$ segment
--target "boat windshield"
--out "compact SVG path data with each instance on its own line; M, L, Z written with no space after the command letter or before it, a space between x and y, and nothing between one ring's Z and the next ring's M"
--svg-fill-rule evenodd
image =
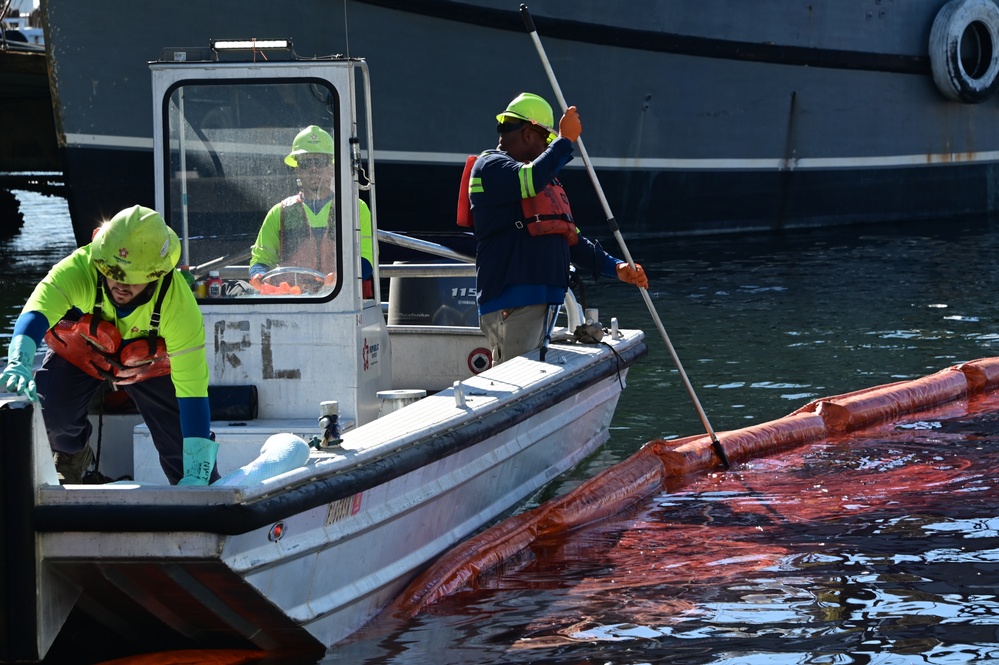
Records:
M329 83L317 79L283 80L279 82L185 81L170 90L165 111L169 150L164 153L167 186L165 215L184 243L181 264L190 266L198 298L268 298L294 296L330 299L340 292L342 256L343 221L336 202L342 195L338 170L343 166L333 157L334 147L341 145L335 116L337 92Z

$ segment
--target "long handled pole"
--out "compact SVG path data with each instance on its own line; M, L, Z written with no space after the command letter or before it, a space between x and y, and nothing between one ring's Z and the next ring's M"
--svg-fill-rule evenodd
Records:
M729 460L710 423L685 372L646 288L639 288L648 309L666 345L681 378L704 426L711 439L713 448L726 469L730 468ZM608 224L629 266L634 269L635 265L602 189L581 137L575 140L586 168L605 213ZM563 112L568 108L567 104L535 27L533 20L525 4L520 4L520 13L534 43Z

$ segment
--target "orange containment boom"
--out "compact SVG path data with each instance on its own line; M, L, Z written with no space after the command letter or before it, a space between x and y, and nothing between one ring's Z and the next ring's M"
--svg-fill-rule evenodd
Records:
M495 525L449 551L415 579L397 599L389 611L411 615L442 598L475 585L478 577L530 547L537 539L557 535L610 516L663 488L664 480L712 470L721 464L708 435L648 442L631 457L607 469L565 495ZM999 387L999 358L985 358L953 366L919 379L889 384L814 401L783 418L717 435L729 461L735 463L891 421L942 404Z

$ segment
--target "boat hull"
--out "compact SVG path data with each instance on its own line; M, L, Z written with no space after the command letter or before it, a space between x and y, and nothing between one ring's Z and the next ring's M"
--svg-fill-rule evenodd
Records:
M996 162L902 168L751 172L713 171L601 170L598 176L623 233L630 237L661 235L705 235L744 232L765 232L857 224L869 224L987 216L996 213ZM419 234L455 231L452 206L447 203L454 195L453 181L461 177L458 165L410 164L379 165L379 178L383 191L406 192L402 197L387 197L379 203L380 215L389 220L405 219L406 231ZM150 184L123 185L137 169L151 168L151 154L80 149L71 154L68 161L82 173L107 172L111 179L88 183L83 194L73 194L74 219L105 220L131 201L153 196ZM584 211L580 227L588 235L600 237L608 227L598 215L601 206L585 172L571 171L561 179L573 200L574 210ZM404 201L414 201L424 214L414 218ZM121 171L101 166L110 163L122 164Z
M560 474L572 468L604 442L630 364L647 353L640 331L625 331L624 337L607 347L553 346L544 364L531 353L464 381L464 407L458 409L453 389L442 391L346 433L339 452L315 453L306 468L281 476L280 482L244 489L215 486L193 492L157 485L58 486L43 435L35 437L34 460L21 459L3 467L5 486L38 498L30 520L13 520L17 506L4 501L5 522L17 526L20 537L5 541L5 561L53 582L4 601L8 617L18 608L37 617L35 633L7 634L4 657L44 654L74 606L123 641L141 637L142 648L251 647L270 650L329 646L349 636L385 607L420 569L446 550L508 512ZM31 430L23 408L0 409L13 437ZM18 465L34 464L38 484L33 488ZM17 542L36 542L35 548L15 546ZM252 437L253 421L244 427Z
M779 229L988 214L996 209L995 173L999 152L995 97L975 105L946 98L931 76L930 29L943 1L923 0L895 7L871 0L834 1L776 0L748 4L732 0L657 2L641 12L607 11L605 3L575 3L570 17L560 4L541 0L530 5L547 54L568 102L580 107L585 144L619 225L629 233L686 234ZM465 158L494 144L493 118L519 90L535 90L554 101L550 84L516 12L489 1L411 3L355 0L346 3L347 29L342 8L318 2L304 2L300 11L316 20L302 23L298 11L269 16L269 30L294 37L298 54L345 52L364 57L380 77L372 102L379 139L374 149L381 192L380 212L388 227L417 231L453 229L455 193ZM99 15L121 15L128 36L115 29L115 52L81 48L79 40L96 38L92 32L60 30L52 41L51 54L68 178L73 185L70 206L81 242L100 218L136 200L151 204L151 137L148 117L134 110L149 108L144 67L158 45L202 44L219 35L259 33L254 11L184 3L151 20L121 0L103 0ZM599 233L606 218L579 157L563 173L578 218L585 231ZM50 30L87 21L93 10L65 0L50 0L47 11ZM94 85L92 71L102 71L101 85Z
M0 50L0 126L6 129L0 133L0 153L3 157L0 163L0 172L21 171L58 171L61 167L58 155L52 108L52 100L48 85L45 54L41 51L11 50Z

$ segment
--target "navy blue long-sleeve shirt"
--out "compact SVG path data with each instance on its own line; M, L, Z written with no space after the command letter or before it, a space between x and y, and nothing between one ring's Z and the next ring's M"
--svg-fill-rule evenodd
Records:
M493 150L483 152L472 167L470 199L477 242L476 262L479 313L483 314L502 309L539 304L557 304L562 302L568 287L570 261L593 276L615 276L615 266L622 261L609 255L597 244L580 235L574 247L561 235L532 236L525 228L518 228L517 223L524 220L522 200L534 196L552 183L562 167L572 159L572 141L558 137L539 157L529 164L519 162L503 151Z

